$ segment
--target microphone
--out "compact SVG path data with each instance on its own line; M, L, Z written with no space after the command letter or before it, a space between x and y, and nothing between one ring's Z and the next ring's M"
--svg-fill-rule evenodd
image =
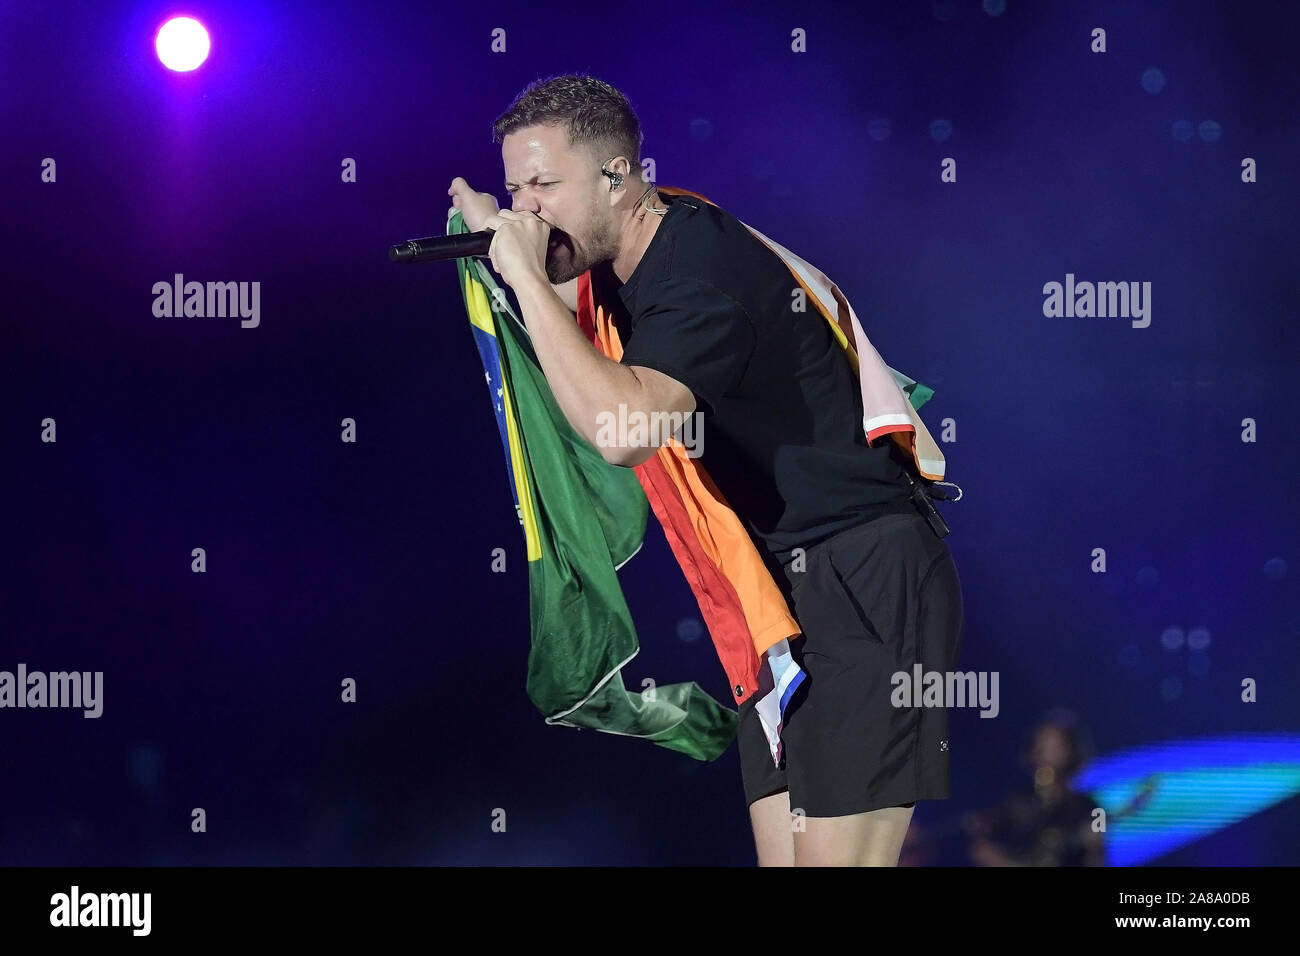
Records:
M487 255L495 232L489 230L449 236L439 236L408 240L390 247L388 255L393 263L410 263L445 260Z

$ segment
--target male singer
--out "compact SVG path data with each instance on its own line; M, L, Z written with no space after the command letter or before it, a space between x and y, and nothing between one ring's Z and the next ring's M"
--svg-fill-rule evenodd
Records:
M530 83L494 125L494 142L500 142L510 211L457 176L448 192L470 231L495 230L489 254L494 269L514 291L540 365L567 420L613 464L633 468L657 453L655 447L610 447L596 440L598 414L627 405L628 413L705 415L702 463L748 531L790 599L804 636L789 645L807 676L787 708L783 766L775 767L751 697L740 706L738 746L759 865L896 865L916 800L949 797L947 718L891 705L890 675L922 662L926 671L955 668L963 630L960 584L948 549L908 499L904 459L891 439L870 447L864 436L862 399L846 356L819 312L792 310L793 276L778 257L726 211L699 200L660 195L641 175L641 126L625 96L592 77L565 75ZM616 363L594 348L574 321L577 277L588 270L612 303L625 355ZM793 570L793 550L803 548L806 570Z

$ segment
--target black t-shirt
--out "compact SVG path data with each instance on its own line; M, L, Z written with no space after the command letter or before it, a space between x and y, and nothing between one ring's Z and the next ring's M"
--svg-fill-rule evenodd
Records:
M661 195L668 209L635 271L621 287L608 262L594 268L590 279L618 296L606 295L625 350L621 364L652 367L691 388L703 415L696 438L703 449L699 459L763 553L785 564L793 547L807 547L828 536L897 508L908 493L896 444L887 436L869 447L864 433L861 391L846 356L825 319L811 302L802 313L793 308L797 283L784 262L738 220L720 208L691 197Z
M1010 855L1028 865L1041 866L1080 866L1087 865L1089 844L1097 836L1091 829L1095 800L1088 794L1070 790L1053 802L1047 803L1032 789L1025 789L1011 795L986 816L989 839Z

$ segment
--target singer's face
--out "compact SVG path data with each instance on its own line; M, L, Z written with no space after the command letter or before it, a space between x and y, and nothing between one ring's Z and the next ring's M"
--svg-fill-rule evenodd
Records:
M566 130L561 126L537 126L524 128L503 138L502 153L507 189L512 195L512 209L517 212L531 212L552 226L545 260L548 279L552 284L560 284L577 277L598 263L614 260L619 252L618 238L608 201L602 202L600 185L607 182L586 151L570 149Z

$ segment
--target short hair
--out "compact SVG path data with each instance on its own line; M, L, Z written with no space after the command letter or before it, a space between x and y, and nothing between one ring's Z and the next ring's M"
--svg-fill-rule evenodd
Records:
M1096 750L1092 735L1078 714L1070 709L1058 707L1048 710L1039 720L1030 733L1025 745L1023 762L1028 765L1028 755L1039 732L1049 727L1061 733L1067 750L1066 763L1062 770L1062 776L1069 781L1094 758Z
M640 123L628 99L611 85L588 75L566 74L536 80L521 91L506 111L493 123L493 143L501 143L508 134L536 125L565 127L571 148L585 149L599 162L621 155L627 156L633 165L633 178L640 177L640 149L643 139Z

